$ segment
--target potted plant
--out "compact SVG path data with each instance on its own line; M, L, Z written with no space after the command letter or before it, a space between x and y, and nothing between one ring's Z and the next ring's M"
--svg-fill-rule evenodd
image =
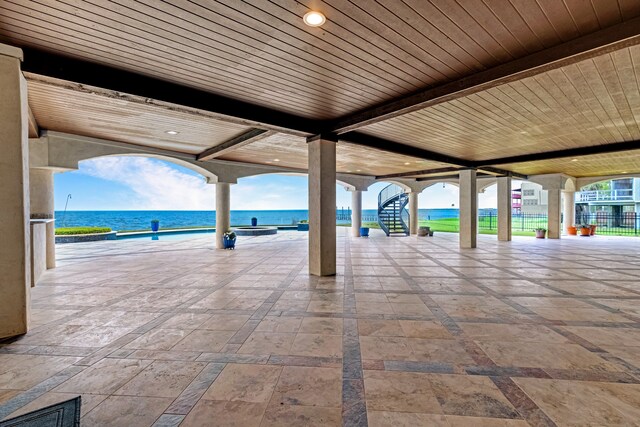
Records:
M224 247L224 249L233 249L235 248L236 236L235 232L231 230L229 230L224 233L223 241Z
M596 224L591 224L589 225L590 229L590 235L592 236L596 234L596 230L597 226Z
M580 230L580 235L583 236L590 236L591 234L591 227L592 226L584 224L586 225L581 225Z
M309 231L309 225L308 220L302 220L298 222L297 226L297 230L300 231Z
M157 219L152 219L151 222L151 228L152 232L157 232L159 229L159 220Z
M256 227L257 225L257 219L256 217L252 217L251 220L251 225L252 227Z
M568 226L567 229L568 234L571 235L577 235L577 227L575 226Z
M546 236L546 231L548 231L544 228L535 228L536 238L544 239Z
M369 237L369 232L370 228L368 227L360 227L360 236L363 237Z

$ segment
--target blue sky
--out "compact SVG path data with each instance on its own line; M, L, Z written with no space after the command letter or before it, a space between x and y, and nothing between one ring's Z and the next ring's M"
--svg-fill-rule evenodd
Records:
M206 184L203 177L193 171L174 164L151 158L137 157L104 157L81 162L79 170L55 174L55 210L63 210L68 193L72 195L68 206L68 210L215 210L215 185ZM270 210L307 209L307 178L303 176L277 175L263 175L241 179L231 187L231 210ZM458 207L458 191L456 186L437 184L423 191L419 197L419 208L443 208ZM379 183L370 187L363 195L363 209L373 209L377 208L377 194L387 184ZM495 185L480 195L479 204L481 208L495 207ZM337 184L337 207L351 206L351 194Z

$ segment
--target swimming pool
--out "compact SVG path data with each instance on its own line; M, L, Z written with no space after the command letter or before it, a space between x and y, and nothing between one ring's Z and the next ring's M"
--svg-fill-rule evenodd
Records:
M117 240L130 240L135 239L165 241L177 241L209 236L213 238L214 230L212 229L204 229L202 230L187 230L165 231L161 231L157 233L148 232L138 233L133 233L121 235L117 235Z

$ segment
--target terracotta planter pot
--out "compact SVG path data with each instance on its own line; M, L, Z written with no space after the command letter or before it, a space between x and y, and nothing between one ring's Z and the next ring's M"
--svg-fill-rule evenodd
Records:
M546 230L536 230L536 238L544 239L546 235Z
M591 234L591 228L589 227L585 228L580 228L580 235L583 236L590 236Z
M597 225L590 225L590 235L592 236L596 234L596 231Z
M569 226L568 228L567 226L567 231L569 235L577 235L577 228L573 226Z

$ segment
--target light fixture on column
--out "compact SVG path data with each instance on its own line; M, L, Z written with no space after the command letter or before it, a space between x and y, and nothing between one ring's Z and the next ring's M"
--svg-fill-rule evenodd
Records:
M306 25L313 27L318 27L322 25L326 22L326 18L325 17L322 13L315 11L309 11L304 15L303 20Z

